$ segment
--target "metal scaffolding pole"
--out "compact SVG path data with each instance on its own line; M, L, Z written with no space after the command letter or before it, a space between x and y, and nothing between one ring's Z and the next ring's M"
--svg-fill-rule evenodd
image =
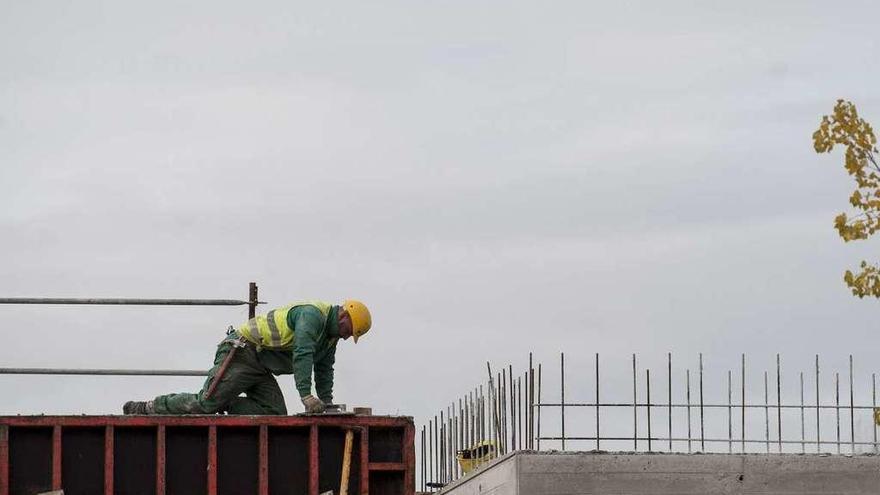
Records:
M0 375L8 374L17 375L91 375L114 376L207 376L209 371L203 370L168 370L158 369L154 370L150 369L83 369L61 368L0 368Z
M128 298L0 298L0 304L41 304L50 305L54 304L61 305L166 305L189 306L227 306L248 305L253 303L247 301L228 299L150 299Z

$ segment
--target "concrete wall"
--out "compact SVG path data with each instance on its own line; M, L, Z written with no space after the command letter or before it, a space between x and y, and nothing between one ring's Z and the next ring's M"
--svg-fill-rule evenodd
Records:
M476 472L459 480L451 486L446 488L441 492L459 495L516 495L518 479L517 468L519 462L518 458L523 454L512 453L495 460L487 465L482 467Z
M725 455L562 453L544 453L522 452L502 459L447 488L444 492L453 495L530 495L645 494L660 495L683 494L855 494L880 494L880 456L760 455Z

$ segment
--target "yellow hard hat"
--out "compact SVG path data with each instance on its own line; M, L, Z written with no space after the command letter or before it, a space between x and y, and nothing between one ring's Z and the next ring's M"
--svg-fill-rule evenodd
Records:
M371 327L371 316L369 310L362 302L355 300L347 300L343 303L343 307L348 313L352 323L352 333L354 342L357 343L358 339L369 331Z

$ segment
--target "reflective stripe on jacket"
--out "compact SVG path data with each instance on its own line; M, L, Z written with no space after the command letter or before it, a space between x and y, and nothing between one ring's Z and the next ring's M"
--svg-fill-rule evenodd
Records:
M261 348L275 350L289 350L293 348L295 337L295 331L288 324L288 312L295 307L309 305L316 307L321 313L325 321L333 305L322 301L303 301L269 311L266 315L258 315L240 326L237 330L245 339Z

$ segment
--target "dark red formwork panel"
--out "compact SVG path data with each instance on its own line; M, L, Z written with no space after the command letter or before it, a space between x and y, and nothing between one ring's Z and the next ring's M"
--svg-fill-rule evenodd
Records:
M348 493L358 495L415 495L414 425L410 417L329 415L314 416L0 416L0 495L32 495L46 491L63 489L66 495L315 495L331 490L338 494L342 467L345 432L350 429L355 432Z

